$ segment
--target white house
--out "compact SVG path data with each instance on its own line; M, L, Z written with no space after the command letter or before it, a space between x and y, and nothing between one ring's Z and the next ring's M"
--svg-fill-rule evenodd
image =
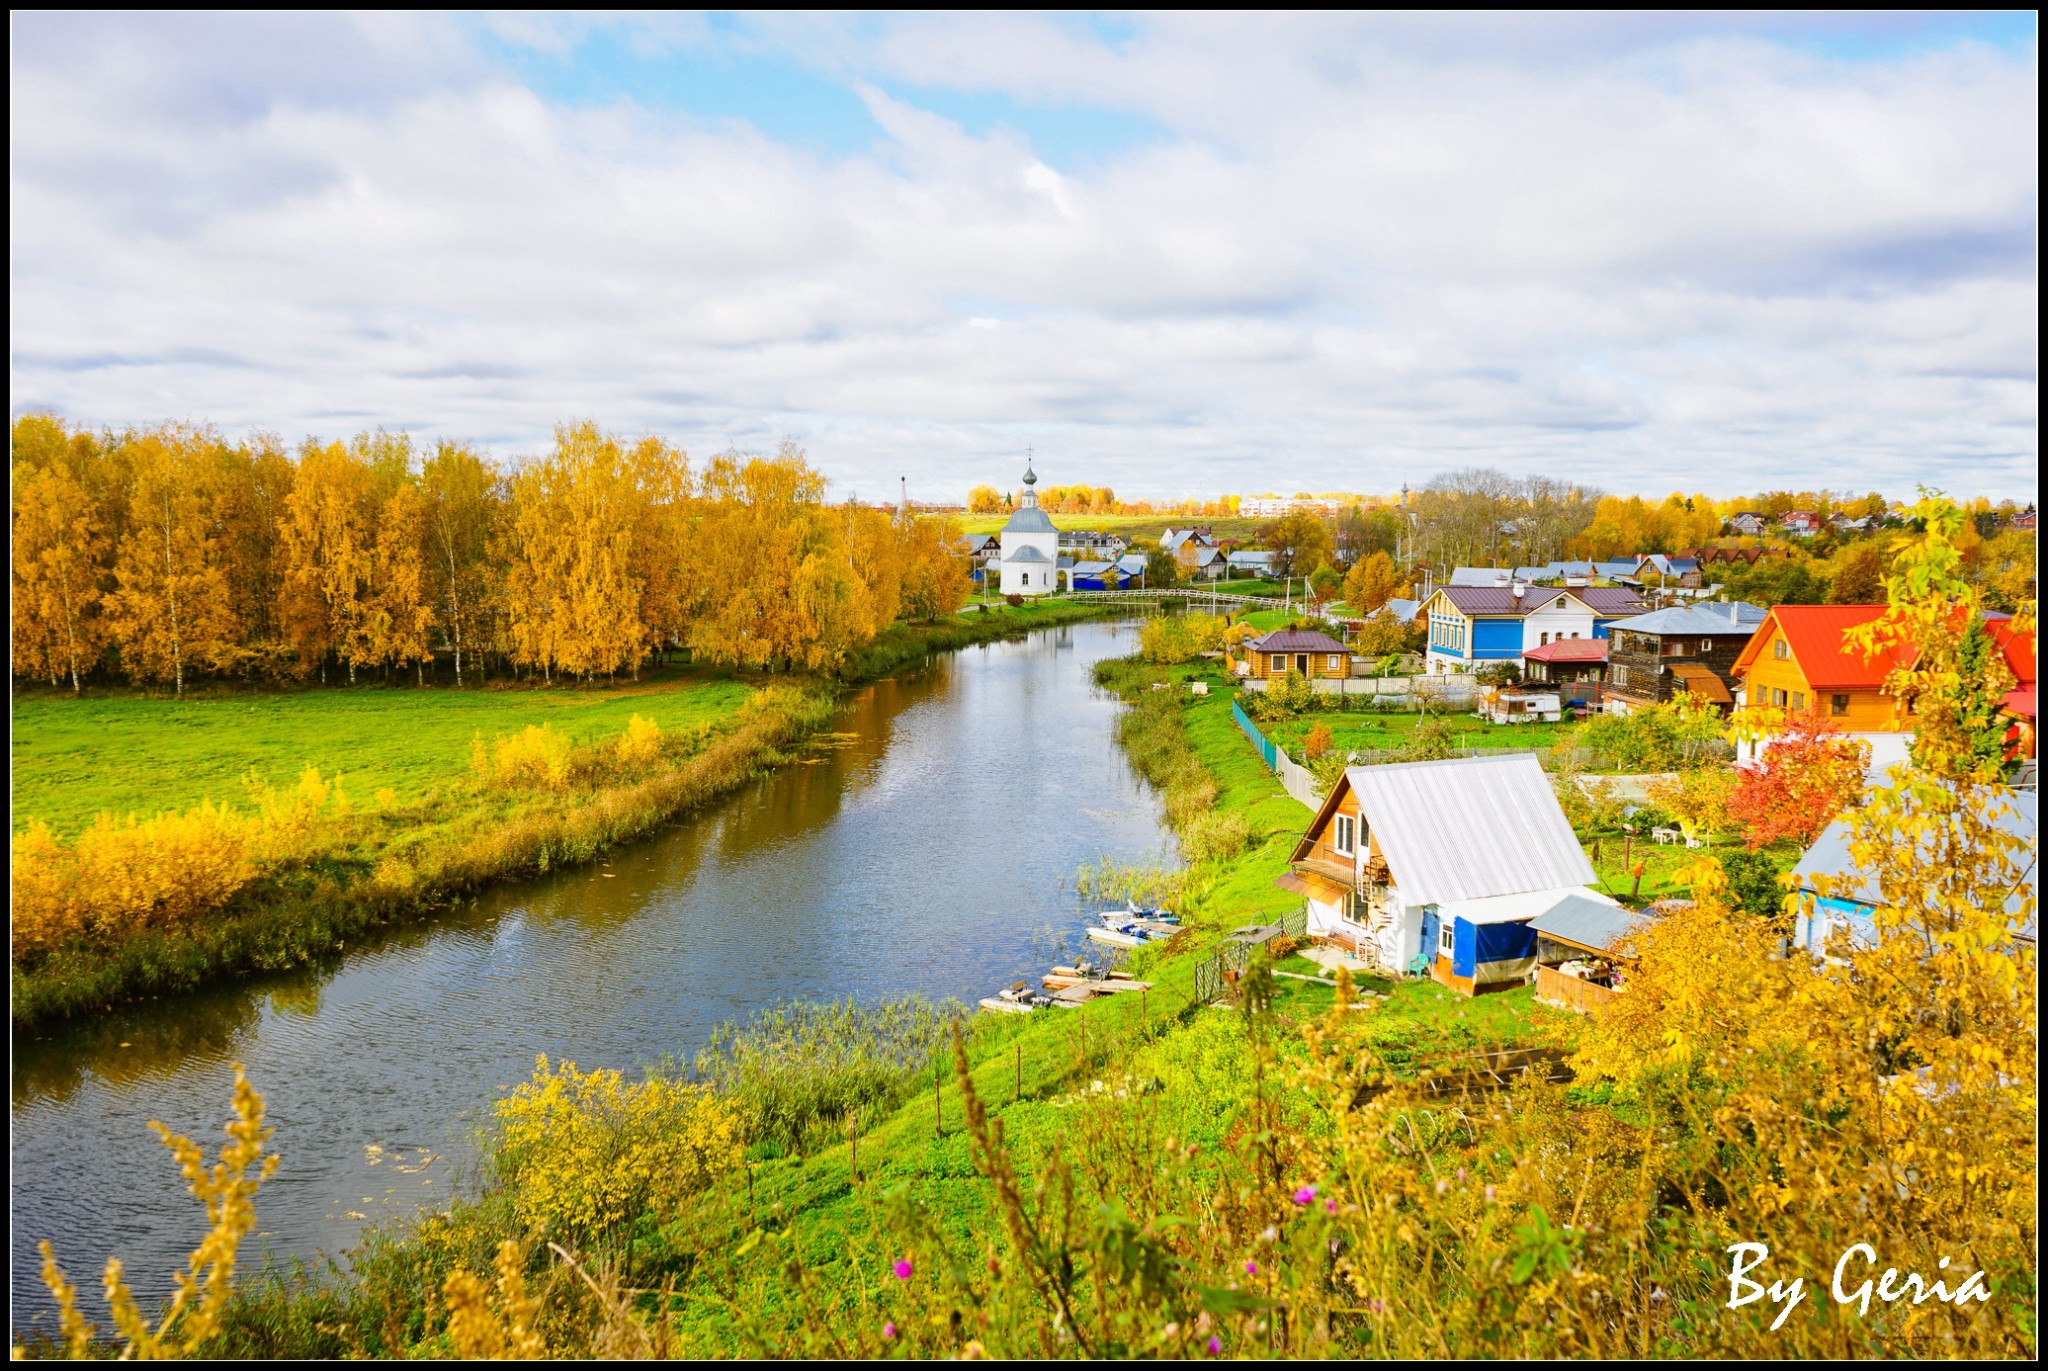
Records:
M1307 933L1347 944L1388 972L1423 971L1466 994L1520 983L1535 971L1535 936L1526 925L1570 897L1612 904L1611 897L1590 888L1596 877L1533 752L1508 755L1350 768L1342 774L1291 857L1292 871L1278 883L1308 899Z
M1054 593L1058 582L1058 530L1037 504L1035 475L1029 463L1023 478L1025 489L1018 506L1000 532L1000 591L1005 595L1036 596Z

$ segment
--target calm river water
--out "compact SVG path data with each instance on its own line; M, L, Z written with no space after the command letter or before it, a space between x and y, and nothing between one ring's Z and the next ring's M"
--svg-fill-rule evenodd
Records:
M261 1242L277 1258L343 1251L365 1222L437 1202L454 1184L494 1098L529 1074L537 1053L626 1070L698 1050L715 1024L783 1000L923 994L971 1001L1045 963L1032 949L1035 932L1083 926L1071 879L1079 863L1099 857L1173 859L1156 801L1111 741L1115 702L1091 685L1095 661L1135 650L1135 628L1089 623L965 651L851 697L835 743L590 869L496 890L464 910L391 934L329 971L278 976L14 1042L11 1286L18 1318L46 1307L34 1243L49 1237L99 1323L98 1273L117 1254L141 1291L162 1296L205 1222L147 1123L155 1118L217 1150L238 1061L267 1099L281 1165L257 1200Z

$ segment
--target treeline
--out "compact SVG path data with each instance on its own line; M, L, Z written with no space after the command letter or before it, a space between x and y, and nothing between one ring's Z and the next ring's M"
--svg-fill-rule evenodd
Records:
M591 678L635 671L653 655L686 646L701 658L756 668L831 668L900 616L931 619L957 611L970 591L966 563L952 522L826 501L826 481L792 444L768 458L728 451L694 472L683 452L654 436L626 441L590 422L561 426L548 453L503 471L471 447L447 440L422 450L405 433L367 432L345 442L308 439L295 453L267 434L232 443L210 428L171 424L115 434L34 414L12 423L12 669L16 677L73 685L98 676L182 688L197 675L291 682L425 671L445 660L457 684L489 672Z

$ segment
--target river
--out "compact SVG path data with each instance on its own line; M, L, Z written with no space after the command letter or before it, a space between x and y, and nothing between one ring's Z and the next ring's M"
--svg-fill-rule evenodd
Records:
M140 1293L160 1299L206 1222L147 1123L156 1118L217 1151L238 1061L266 1099L281 1165L258 1197L259 1246L278 1259L345 1251L366 1223L439 1203L456 1185L493 1100L530 1074L537 1053L630 1070L698 1051L715 1025L780 1001L921 994L971 1001L1046 964L1033 935L1083 926L1072 875L1088 859L1175 860L1156 800L1112 742L1115 701L1092 685L1094 662L1135 650L1135 628L1087 623L966 650L851 695L833 737L794 763L592 867L497 889L455 912L387 934L331 968L243 981L170 1003L146 1004L13 1043L11 1287L18 1318L49 1306L38 1277L37 1239L51 1239L91 1318L105 1324L97 1279L108 1255L119 1255Z

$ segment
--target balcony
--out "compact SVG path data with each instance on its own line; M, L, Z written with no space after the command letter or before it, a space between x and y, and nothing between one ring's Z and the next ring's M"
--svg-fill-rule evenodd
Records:
M1357 862L1352 855L1343 853L1324 843L1316 843L1307 853L1293 861L1292 865L1296 870L1339 883L1347 889L1358 889Z

